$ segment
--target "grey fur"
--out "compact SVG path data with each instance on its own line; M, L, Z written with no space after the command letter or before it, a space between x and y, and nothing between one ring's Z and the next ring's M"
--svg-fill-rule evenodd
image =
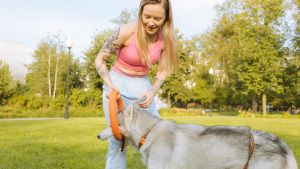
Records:
M246 127L222 126L215 126L209 127L190 124L178 124L169 120L162 120L143 111L136 105L130 105L119 119L122 123L121 128L121 132L126 136L129 143L141 153L143 162L150 169L242 169L247 161L249 150L249 129ZM249 165L249 169L297 169L297 163L293 154L286 144L277 137L271 134L256 130L251 131L256 144L253 156L250 161ZM155 125L147 136L145 144L139 149L138 144L140 137L146 133L153 124ZM106 129L97 136L101 139L104 140L113 135L110 129Z

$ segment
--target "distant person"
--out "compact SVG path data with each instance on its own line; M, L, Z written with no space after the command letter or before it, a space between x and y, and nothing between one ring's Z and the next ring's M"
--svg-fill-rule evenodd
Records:
M293 104L290 108L290 114L293 114L291 115L295 114L295 106Z
M140 107L144 109L155 116L160 116L153 99L166 78L177 66L178 61L175 42L175 34L173 28L173 19L171 5L169 0L141 0L138 14L138 18L136 22L131 23L121 26L104 44L97 57L95 62L97 71L104 81L102 100L103 98L103 107L105 114L107 126L110 125L107 96L110 91L115 90L119 92L118 97L122 97L126 108L130 104L140 99ZM109 143L109 150L106 159L106 169L126 169L126 152L119 152L120 142L111 136ZM159 62L159 67L152 85L149 79L148 74L153 64ZM110 71L107 70L106 61L115 51L117 54L117 59Z

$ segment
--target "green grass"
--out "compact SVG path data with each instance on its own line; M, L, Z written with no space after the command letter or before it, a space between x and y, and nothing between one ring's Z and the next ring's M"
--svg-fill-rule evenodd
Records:
M105 164L105 155L108 147L107 142L101 142L96 138L96 134L100 131L105 128L105 120L102 118L72 118L68 120L58 119L54 120L6 121L0 121L0 169L97 169L103 169ZM192 123L206 125L235 125L250 126L251 128L263 130L274 133L284 140L293 150L299 164L300 161L300 119L278 119L227 117L213 116L215 117L177 116L179 117L163 117L167 119L172 119L180 123ZM127 153L127 158L128 169L145 169L140 160L140 155L130 148Z

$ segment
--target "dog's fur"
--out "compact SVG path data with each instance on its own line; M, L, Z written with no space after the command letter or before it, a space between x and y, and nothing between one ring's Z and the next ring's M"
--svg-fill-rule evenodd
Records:
M247 162L249 150L249 129L245 127L214 126L210 127L188 124L178 124L172 121L160 119L140 110L138 104L134 104L129 106L123 114L118 116L119 120L121 124L120 128L122 133L133 147L139 150L142 155L142 160L149 169L242 169ZM249 163L249 169L298 169L296 160L292 152L285 143L275 136L258 130L250 130L256 143L253 156ZM102 140L108 139L112 134L111 129L107 128L97 136ZM139 149L138 145L140 139L149 129L150 131L143 146ZM155 126L150 130L153 125Z

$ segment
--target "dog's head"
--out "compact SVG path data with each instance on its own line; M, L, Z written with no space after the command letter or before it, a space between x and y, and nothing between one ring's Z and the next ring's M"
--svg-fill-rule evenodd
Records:
M135 103L129 105L123 113L118 113L118 117L119 127L120 130L122 135L128 138L129 136L128 128L130 128L132 123L134 123L135 118L136 120L137 112L140 111L140 107L138 103L135 102ZM97 136L100 140L105 140L112 136L113 136L113 134L111 128L109 127L100 132Z

